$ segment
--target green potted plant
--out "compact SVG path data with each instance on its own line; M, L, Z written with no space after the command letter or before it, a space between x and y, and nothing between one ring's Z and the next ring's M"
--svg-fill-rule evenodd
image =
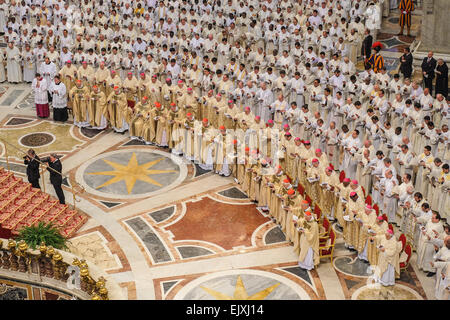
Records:
M48 223L46 226L43 222L39 222L38 226L34 225L29 227L25 227L20 230L17 238L19 241L23 240L27 243L30 248L35 249L39 247L43 241L47 246L51 246L57 249L66 249L68 248L66 244L68 240L61 235L57 228L52 223Z

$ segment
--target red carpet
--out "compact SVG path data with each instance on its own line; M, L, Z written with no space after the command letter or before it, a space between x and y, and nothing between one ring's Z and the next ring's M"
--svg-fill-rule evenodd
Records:
M64 237L69 238L87 221L88 217L84 214L68 208L68 205L61 205L58 200L43 192L39 189L33 188L30 183L22 181L22 178L15 177L13 173L0 166L0 224L3 229L10 230L13 235L17 235L19 230L25 226L37 225L41 221L45 223L52 222L55 226L59 228L60 232Z

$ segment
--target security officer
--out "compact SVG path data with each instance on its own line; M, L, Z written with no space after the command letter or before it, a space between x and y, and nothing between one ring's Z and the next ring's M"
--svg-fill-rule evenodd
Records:
M53 153L49 156L49 161L47 161L47 169L50 173L50 181L54 188L59 200L61 204L65 204L65 198L64 193L61 186L62 182L62 174L61 176L62 169L62 165L57 155Z
M39 188L40 190L39 180L40 176L39 169L40 160L33 149L29 149L26 156L24 158L24 164L27 165L26 173L28 178L28 180L32 185L33 188Z

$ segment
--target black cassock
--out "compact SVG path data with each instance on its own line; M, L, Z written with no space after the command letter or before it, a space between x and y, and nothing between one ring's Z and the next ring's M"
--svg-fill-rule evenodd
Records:
M373 43L373 37L370 35L369 35L365 37L362 43L361 51L361 55L366 56L366 60L367 59L370 57L371 53L372 41Z
M436 73L436 94L440 93L441 94L446 98L448 95L448 67L446 63L444 61L444 64L440 66L438 65L435 69L440 72L440 74Z
M400 68L401 74L402 72L405 78L410 78L412 73L412 68L413 58L411 53L407 53L409 54L404 54L400 59L400 63L401 63ZM405 62L402 62L401 58L405 58Z

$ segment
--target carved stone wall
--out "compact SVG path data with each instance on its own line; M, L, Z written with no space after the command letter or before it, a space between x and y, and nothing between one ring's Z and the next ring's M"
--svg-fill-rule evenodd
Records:
M450 34L449 30L450 10L450 0L423 0L423 16L422 20L421 33L423 49L427 48L438 53L450 53Z

